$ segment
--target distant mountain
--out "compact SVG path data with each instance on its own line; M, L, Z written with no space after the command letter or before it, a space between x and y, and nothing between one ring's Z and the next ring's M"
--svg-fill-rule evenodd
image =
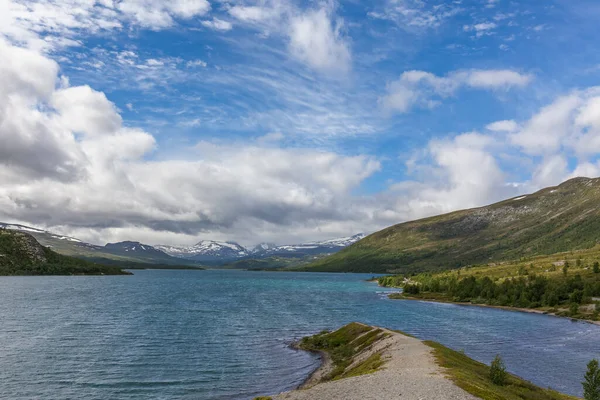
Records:
M224 242L208 240L203 240L192 246L184 247L161 245L155 246L155 248L162 251L171 256L202 262L229 261L245 257L249 255L250 251L242 246L234 242Z
M532 194L520 196L487 206L465 210L399 224L372 234L335 254L312 263L305 269L316 271L361 272L411 272L429 270L451 269L474 264L496 262L566 251L591 248L600 243L600 178L575 178L555 187L549 187Z
M276 248L277 246L276 244L270 243L260 243L252 248L249 252L253 255L257 255L264 254Z
M362 233L347 237L296 244L278 246L272 243L262 243L250 249L246 248L235 242L223 241L203 240L192 246L187 247L163 245L157 245L153 246L135 241L126 241L115 243L109 243L104 246L91 244L78 239L23 225L0 223L0 228L29 233L44 246L49 247L61 254L106 263L130 263L178 265L182 264L189 265L205 264L220 265L227 264L240 260L252 259L281 258L306 259L310 256L318 256L332 254L365 237ZM286 264L295 264L299 261L290 262L283 260L277 260Z
M28 227L19 226L18 230L5 228L6 224L2 224L0 231L0 275L84 275L127 274L118 267L101 265L84 260L59 254L46 247L44 247L31 235L32 229L21 229Z
M147 260L147 262L155 263L164 262L168 263L171 262L175 262L174 258L159 249L152 246L133 241L122 241L124 242L113 243L109 243L104 246L104 249L112 254L119 255L126 257L132 257L141 260Z
M157 250L151 246L142 244L138 242L125 242L108 244L105 246L96 245L84 242L76 238L57 234L40 229L22 225L14 224L0 223L0 228L13 231L18 231L30 234L42 245L50 248L56 252L65 255L101 262L121 263L164 264L174 265L191 263L168 255L161 251Z
M330 254L336 252L366 236L363 234L358 234L353 236L314 242L310 242L302 244L277 246L271 243L262 243L250 249L248 249L234 242L223 242L207 240L202 241L193 246L187 247L182 247L162 245L154 246L155 248L164 252L171 256L202 262L209 262L217 264L229 263L236 260L253 259L259 259L276 256L283 257L301 258L309 255Z

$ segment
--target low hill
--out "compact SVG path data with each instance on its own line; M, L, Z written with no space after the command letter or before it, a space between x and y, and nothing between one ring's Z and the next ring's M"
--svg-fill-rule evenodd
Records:
M41 245L34 237L27 233L19 231L0 229L0 275L112 275L129 274L116 267L102 265L59 254Z
M555 187L546 188L533 194L518 197L483 207L465 210L395 225L370 235L356 243L335 254L311 264L305 269L313 271L360 272L412 272L458 268L467 265L517 259L523 257L556 253L562 251L591 248L600 242L600 178L575 178Z

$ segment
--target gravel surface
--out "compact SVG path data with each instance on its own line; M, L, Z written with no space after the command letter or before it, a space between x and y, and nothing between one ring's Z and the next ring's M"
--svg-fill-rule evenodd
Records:
M436 364L431 348L415 338L408 337L398 333L386 330L391 336L375 344L369 352L360 358L367 357L374 352L382 351L382 356L386 361L382 368L375 373L328 382L318 383L310 387L280 394L273 398L279 400L385 400L390 399L413 400L473 400L477 399L457 386L444 375L444 369Z

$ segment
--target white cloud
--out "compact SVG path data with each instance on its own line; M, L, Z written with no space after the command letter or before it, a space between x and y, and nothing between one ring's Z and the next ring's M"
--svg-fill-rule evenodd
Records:
M491 123L486 126L486 129L497 132L512 132L516 131L519 127L517 123L513 120L501 120L503 121L498 121Z
M409 31L420 31L430 29L438 28L448 19L458 14L462 11L459 2L455 2L450 4L432 4L419 0L386 0L382 8L377 8L367 14L372 18L383 19L392 21L402 28Z
M281 141L286 137L280 132L272 132L259 137L257 140L262 143L277 142Z
M39 50L53 50L58 48L82 45L77 36L88 34L96 34L100 32L121 29L128 24L156 30L167 28L175 24L177 19L187 20L208 13L211 7L207 0L171 0L167 2L159 0L127 0L102 2L86 0L56 1L40 0L32 0L25 3L14 0L2 0L0 4L0 35L15 43L24 44L28 47Z
M483 22L485 23L480 23L472 25L464 25L463 30L467 32L475 32L476 37L483 37L481 36L489 35L493 33L492 31L497 27L497 24L493 22Z
M280 14L278 10L274 8L263 7L259 6L241 6L237 5L230 8L228 12L234 17L242 21L247 22L254 23L258 23L266 21L270 19L278 17Z
M207 66L207 64L205 61L201 60L191 60L186 63L187 68L188 67L192 67L190 68L197 67L203 67L203 68Z
M352 221L369 219L367 212L356 205L362 201L351 194L364 180L380 168L379 161L367 156L345 156L331 152L293 148L287 149L249 145L199 143L193 158L152 161L147 157L158 146L154 137L140 129L124 127L117 109L104 94L85 86L68 87L65 79L59 88L56 63L30 50L20 49L0 41L0 57L15 61L1 66L0 95L0 218L50 226L62 226L66 230L94 229L98 231L145 232L149 230L178 233L187 238L202 232L228 233L235 238L244 238L244 231L256 237L256 229L266 229L265 235L272 239L286 227L297 226L301 232L335 232ZM269 140L280 140L280 134L270 134Z
M600 153L600 88L595 87L580 91L575 91L570 94L560 97L549 105L543 108L529 120L523 124L523 128L509 135L510 141L528 154L535 155L551 155L560 152L573 152L584 161L588 157L594 156Z
M350 67L351 57L348 42L342 37L341 30L342 26L338 23L333 24L325 8L311 12L292 18L290 30L290 48L291 52L295 57L313 67L320 70L331 71L336 70L347 71Z
M289 52L291 56L317 70L329 73L334 72L345 72L350 69L351 59L350 43L343 33L343 20L334 16L332 2L315 9L299 9L289 2L269 1L264 4L253 6L246 6L238 5L231 7L228 11L230 15L242 22L262 30L263 35L279 34L287 39Z
M196 16L201 16L207 14L211 7L207 0L171 0L167 2L159 0L123 0L117 5L117 9L128 18L143 27L154 29L161 29L174 25L174 18L190 19Z
M523 129L509 136L512 143L519 146L526 152L530 154L546 154L553 153L559 150L564 137L571 135L573 113L580 105L582 100L578 95L574 94L560 98L550 105L545 107L538 113L525 123Z
M387 94L379 99L384 109L391 111L406 112L415 106L429 108L436 106L440 100L453 94L461 87L467 87L475 89L485 89L494 90L525 86L534 78L530 75L510 70L464 70L452 72L444 77L440 77L425 71L412 70L403 73L398 80L392 82L387 85Z
M459 75L464 77L466 85L475 88L497 88L520 87L526 86L532 81L532 76L527 74L522 74L518 72L510 70L472 70Z
M211 29L219 31L228 31L232 29L232 25L230 22L216 18L211 19L213 20L205 20L201 22L203 26L204 26Z

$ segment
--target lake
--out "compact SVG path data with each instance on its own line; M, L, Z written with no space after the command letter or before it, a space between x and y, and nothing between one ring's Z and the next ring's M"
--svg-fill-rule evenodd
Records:
M484 308L386 299L387 290L365 280L369 274L292 273L234 271L184 271L134 271L134 276L74 277L0 277L0 398L21 399L249 399L261 394L271 394L294 388L319 364L315 355L289 349L291 340L329 328L334 329L353 320L405 331L423 339L435 340L488 364L495 354L501 354L509 370L543 387L549 386L570 394L581 395L581 382L588 360L600 356L600 326L547 316Z

